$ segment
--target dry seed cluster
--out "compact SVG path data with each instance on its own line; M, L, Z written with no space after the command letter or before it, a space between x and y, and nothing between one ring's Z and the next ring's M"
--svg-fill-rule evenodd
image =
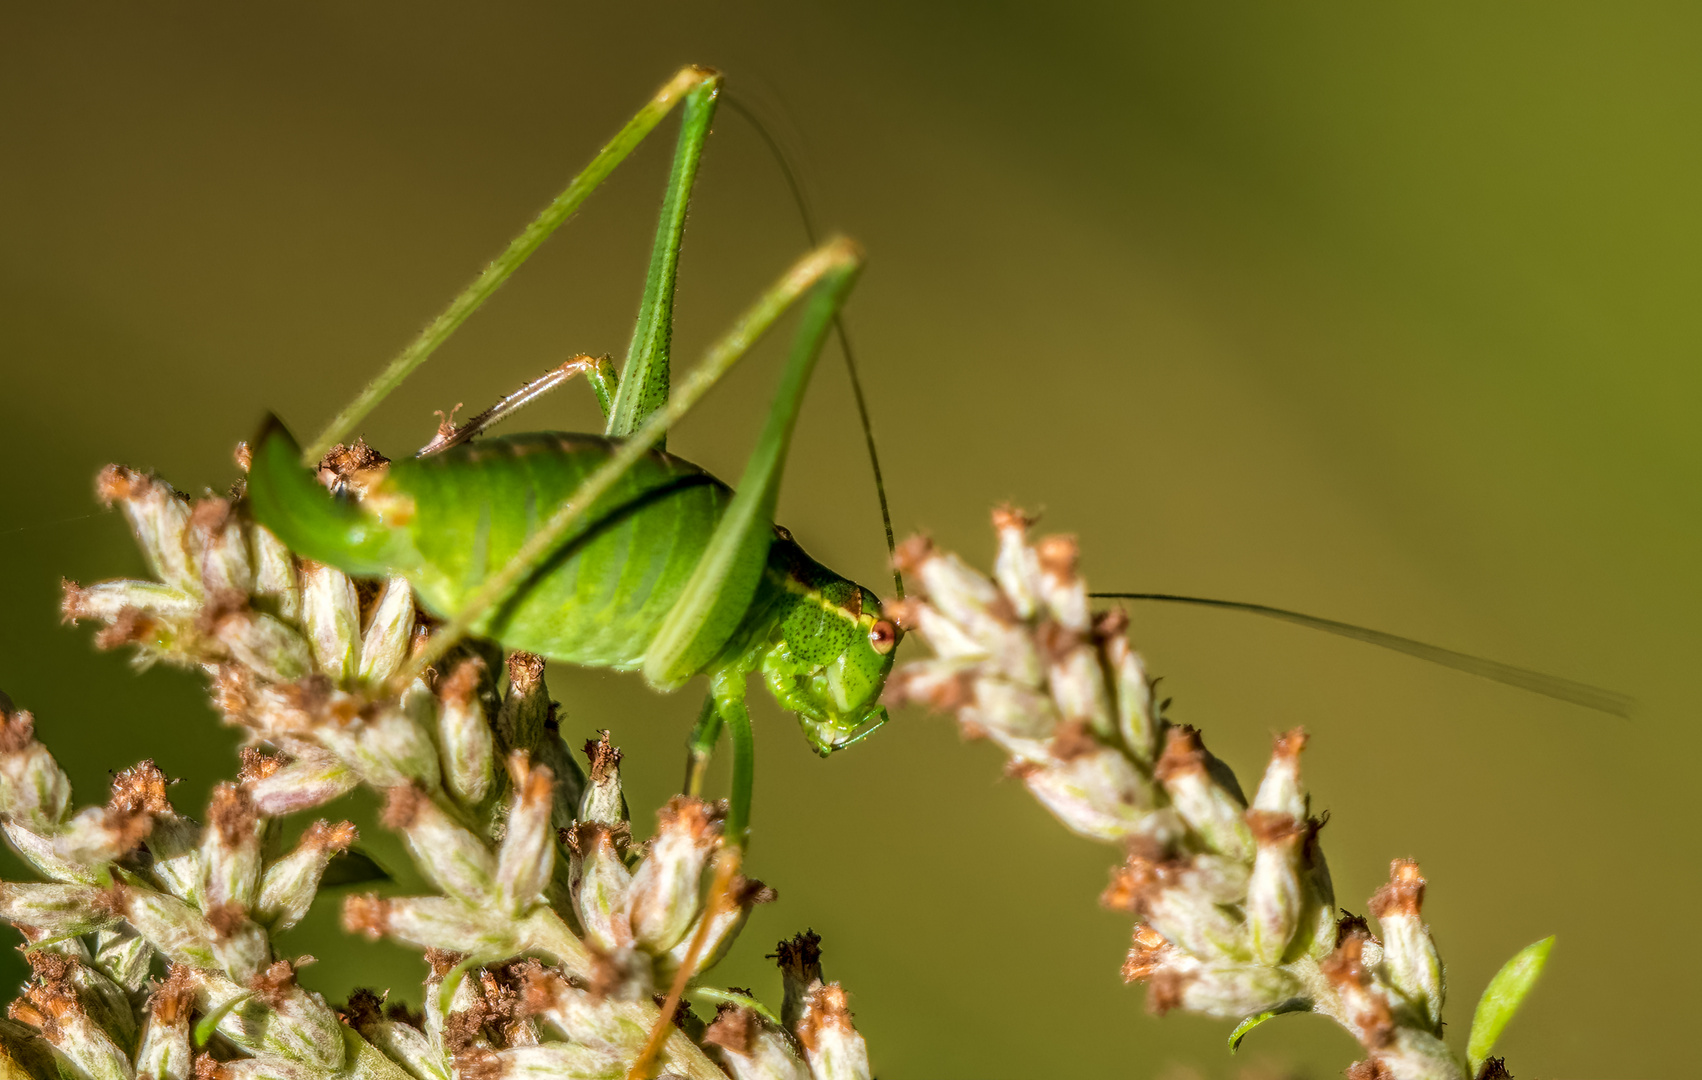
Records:
M1196 729L1166 722L1140 658L1129 646L1122 612L1093 615L1072 539L1059 536L1028 543L1029 520L1012 509L994 514L999 547L992 579L918 538L900 547L901 565L920 593L899 606L897 619L927 642L935 657L900 666L888 687L889 702L916 701L954 713L966 734L993 740L1009 757L1008 768L1069 830L1120 845L1128 852L1102 902L1137 917L1124 976L1148 984L1148 1006L1158 1013L1176 1009L1253 1023L1283 1011L1311 1011L1331 1017L1358 1039L1368 1056L1349 1071L1358 1080L1465 1080L1468 1066L1441 1040L1444 987L1441 960L1420 914L1425 884L1414 862L1396 860L1389 883L1370 901L1381 938L1361 918L1337 917L1334 891L1297 765L1306 737L1299 729L1282 735L1251 802L1227 766L1207 752Z
M620 784L619 752L606 740L588 745L589 772L581 771L556 731L540 658L468 644L397 695L385 688L427 629L404 581L365 582L296 558L225 498L186 500L161 481L114 467L101 474L100 493L125 513L156 580L65 585L65 617L100 623L99 645L134 645L140 664L161 660L206 670L219 711L250 738L239 777L216 788L202 823L177 814L166 795L166 778L146 761L117 777L109 804L72 812L70 785L21 710L0 710L0 828L44 881L0 884L0 916L24 932L34 976L0 1026L0 1079L323 1080L480 1080L622 1076L660 1014L656 1002L702 932L694 976L726 952L752 905L774 895L757 882L734 881L735 904L706 912L707 867L722 843L720 805L678 797L659 812L656 836L635 845ZM283 818L315 809L364 783L385 796L384 824L399 831L435 895L348 897L342 915L349 931L419 946L430 966L418 1015L361 991L339 1010L296 983L296 961L276 956L272 936L303 918L331 859L357 839L349 823L312 823L291 850L279 850ZM682 1011L661 1053L660 1070L679 1077L753 1080L868 1078L867 1053L839 986L822 981L815 939L803 936L781 949L786 1002L777 1016L742 991L703 991L721 1010L709 1025Z

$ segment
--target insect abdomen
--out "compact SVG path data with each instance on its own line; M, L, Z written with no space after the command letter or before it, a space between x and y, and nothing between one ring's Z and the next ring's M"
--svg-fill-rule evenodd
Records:
M587 524L506 603L481 622L475 631L519 648L571 663L627 669L641 666L646 648L698 562L732 494L726 486L691 463L662 453L643 457L594 510ZM537 529L610 454L611 441L597 436L538 433L484 440L428 458L394 462L384 489L411 499L414 513L407 526L423 564L409 575L425 605L437 613L451 613Z

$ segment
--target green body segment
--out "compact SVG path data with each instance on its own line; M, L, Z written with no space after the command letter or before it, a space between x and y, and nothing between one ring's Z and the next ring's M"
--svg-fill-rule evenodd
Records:
M398 575L410 581L421 604L436 615L451 617L610 456L619 441L596 435L535 433L469 443L429 457L396 461L360 478L363 498L333 495L299 464L299 447L275 421L259 436L247 490L255 518L298 553L359 576ZM507 646L583 666L639 671L659 630L679 602L734 498L728 486L690 462L660 451L646 454L587 513L580 524L505 602L480 617L474 630ZM750 588L707 633L715 644L712 659L659 688L673 689L694 675L739 676L760 671L779 704L798 715L812 744L822 753L837 747L880 712L878 696L893 657L871 644L871 631L883 615L874 594L817 563L783 532L770 528L771 538Z
M690 463L662 452L644 456L591 513L589 519L509 600L486 615L475 631L513 646L569 663L626 670L641 667L647 646L678 597L732 496L727 486ZM371 503L405 519L395 526L419 558L407 574L423 604L438 615L452 615L493 572L503 567L552 509L564 503L609 453L611 441L597 436L538 433L481 441L432 457L393 462Z

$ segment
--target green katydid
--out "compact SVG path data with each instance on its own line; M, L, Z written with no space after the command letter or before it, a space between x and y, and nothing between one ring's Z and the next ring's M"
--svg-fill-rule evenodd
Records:
M687 203L721 86L719 73L687 67L671 80L541 215L303 451L275 419L253 445L247 495L256 518L299 553L356 574L404 575L423 605L447 620L402 678L410 680L467 632L570 663L641 671L652 686L670 691L702 673L711 689L691 743L693 787L723 724L730 734L735 762L726 833L740 843L748 826L753 766L749 717L743 701L747 675L759 671L781 706L797 714L812 745L824 755L858 740L887 720L878 700L899 636L875 594L819 565L772 522L788 443L817 356L861 265L860 252L847 240L829 241L796 263L749 309L684 381L670 389L669 346L675 277ZM677 102L683 102L682 124L633 342L618 378L605 364L572 362L458 429L447 429L417 457L390 463L358 502L328 492L308 470L437 347L582 201ZM662 449L667 431L789 308L802 303L801 315L772 409L736 490ZM608 417L603 436L535 434L467 442L470 437L574 370L589 375Z
M721 726L729 728L735 756L729 834L742 840L748 821L752 762L744 677L760 670L781 706L797 714L812 745L824 755L867 735L887 719L878 701L899 633L874 594L815 563L771 521L790 435L815 361L861 264L848 240L823 244L787 271L716 345L686 381L671 389L669 352L674 288L687 204L722 85L719 73L688 66L667 83L543 212L303 452L275 421L256 442L248 492L256 517L301 553L358 574L402 574L425 605L449 620L404 676L410 679L469 631L570 663L640 670L656 688L674 689L699 673L709 676L710 694L693 736L688 787L695 789ZM447 425L416 459L395 462L360 504L332 496L306 471L422 362L564 221L676 104L683 104L682 120L638 319L624 369L617 375L607 362L578 357L458 428ZM782 314L801 300L805 308L769 419L735 493L690 463L663 453L667 432ZM1266 606L1149 593L1099 593L1105 599L1163 600L1250 611L1345 635L1598 709L1625 714L1631 703L1621 695L1370 630ZM574 373L587 375L608 419L603 436L528 435L467 444L474 436Z

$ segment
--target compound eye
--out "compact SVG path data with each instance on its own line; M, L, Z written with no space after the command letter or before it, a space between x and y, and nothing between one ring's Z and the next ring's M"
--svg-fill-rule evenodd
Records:
M877 654L884 655L890 653L897 643L897 629L893 623L885 619L874 622L869 631L868 638L870 645Z

